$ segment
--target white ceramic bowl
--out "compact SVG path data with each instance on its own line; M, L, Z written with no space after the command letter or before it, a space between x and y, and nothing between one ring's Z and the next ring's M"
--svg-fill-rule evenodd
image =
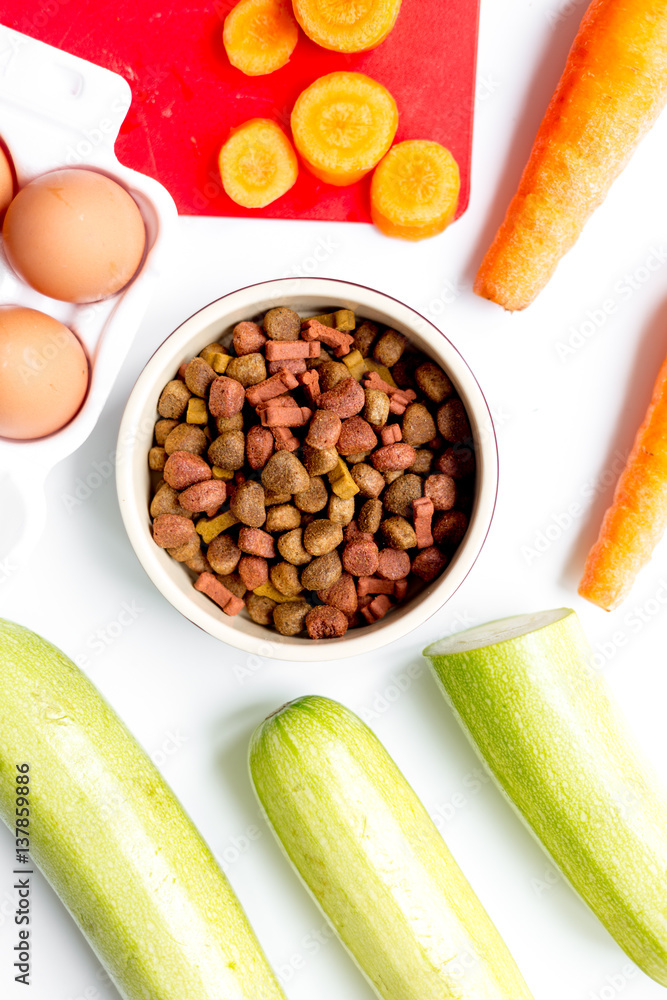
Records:
M117 452L117 486L122 516L131 544L150 579L173 606L203 630L233 646L258 655L298 661L326 660L368 653L410 632L443 606L466 578L485 541L494 511L498 478L498 453L491 415L478 383L460 353L436 327L414 310L381 292L343 281L315 278L291 278L259 283L228 294L195 313L171 334L146 365L130 395L121 424ZM301 637L285 637L253 622L244 611L234 617L226 616L214 603L193 588L191 574L152 541L148 509L150 484L147 455L151 446L158 398L166 382L173 378L181 363L199 353L204 346L227 335L240 320L255 318L276 305L287 305L303 315L321 313L331 307L352 309L361 316L391 327L408 336L412 343L446 370L466 407L474 438L477 461L475 497L468 531L446 571L410 601L374 624L353 629L340 639L314 641Z

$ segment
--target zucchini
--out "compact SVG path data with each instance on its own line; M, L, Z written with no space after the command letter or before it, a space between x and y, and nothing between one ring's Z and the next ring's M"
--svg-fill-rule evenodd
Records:
M0 813L12 831L15 826L17 768L28 764L30 811L28 831L31 859L39 866L73 916L124 998L137 1000L285 1000L242 909L223 873L151 761L79 669L57 648L21 626L0 620Z
M529 1000L531 996L504 942L452 857L423 806L385 749L362 721L344 707L323 697L304 697L285 706L258 727L251 741L250 769L258 797L277 836L297 870L379 996L389 1000Z
M599 673L594 670L591 650L574 610L559 609L538 614L519 616L477 627L434 643L424 651L456 715L503 790L528 823L562 872L631 959L657 982L667 986L667 796L649 763L645 760Z

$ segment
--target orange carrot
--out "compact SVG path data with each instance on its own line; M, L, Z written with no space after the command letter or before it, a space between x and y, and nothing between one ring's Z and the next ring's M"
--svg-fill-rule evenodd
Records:
M287 63L298 41L298 26L295 20L290 0L239 0L224 20L223 41L230 63L247 75L264 75L275 71Z
M393 146L375 169L371 186L371 213L374 224L386 235L409 240L418 240L441 233L453 219L457 207L460 185L459 169L451 153L439 143L428 140L407 140Z
M630 590L639 571L649 560L655 547L667 529L667 359L658 374L650 404L616 488L612 504L605 514L598 539L588 555L579 590L581 596L607 610L612 610L622 602Z
M233 130L219 152L219 168L223 187L228 196L238 204L248 208L263 208L283 195L295 184L298 174L298 165L296 155L290 141L279 126L271 120L255 118L247 121Z
M589 216L605 197L613 181L623 169L641 138L651 127L667 100L667 2L663 0L593 0L583 19L558 86L546 112L516 194L496 236L481 265L475 283L475 293L512 310L524 309L547 283L561 257L573 246Z
M401 6L401 0L365 0L361 2L323 2L319 0L293 0L295 16L307 36L324 48L342 52L356 52L371 49L380 44L393 28Z

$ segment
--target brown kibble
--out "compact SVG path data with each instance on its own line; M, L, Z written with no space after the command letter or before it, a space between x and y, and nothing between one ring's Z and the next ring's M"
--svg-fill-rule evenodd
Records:
M358 526L360 531L374 535L379 529L382 518L383 508L383 502L377 499L369 499L362 506L358 516Z
M376 450L372 456L372 461L375 468L381 472L386 471L393 471L407 469L414 461L416 456L416 452L413 446L404 442L399 442L391 445L384 446Z
M284 561L270 567L270 580L272 584L279 592L285 596L296 596L303 589L296 566L286 561Z
M342 557L343 566L346 571L354 576L373 576L378 566L378 547L376 543L362 538L356 538L346 544Z
M433 362L427 361L419 366L415 372L415 381L423 393L433 402L439 404L455 391L449 378L439 366Z
M176 548L198 538L193 521L178 515L170 514L161 514L154 520L152 528L153 538L156 544L162 548Z
M373 541L373 536L370 532L360 531L357 521L353 520L345 527L344 534L344 539L345 543L358 539L362 539L366 541Z
M185 561L186 566L192 571L199 575L201 572L212 572L212 569L200 547L192 557Z
M299 510L305 513L316 513L323 509L327 503L329 495L325 484L322 478L318 476L310 477L309 485L307 489L294 495L294 503Z
M247 592L247 588L239 574L237 572L224 575L218 573L217 578L235 597L243 598Z
M340 381L333 389L321 393L316 404L321 409L331 410L339 416L342 420L353 416L363 408L365 403L365 392L361 385L351 376Z
M471 437L471 430L465 409L460 399L451 399L446 402L438 409L437 416L438 431L447 442L461 442Z
M435 545L422 550L415 558L412 562L412 572L423 581L427 583L432 581L441 573L448 563L448 559Z
M233 490L230 502L231 513L242 523L254 528L262 527L266 519L266 512L263 486L255 481L246 481L238 486Z
M352 456L362 453L368 453L377 446L377 438L370 424L359 415L356 415L343 421L339 438L336 446L339 454L346 456Z
M274 505L282 505L290 502L292 498L291 494L287 493L276 493L265 490L265 505L268 507Z
M406 409L402 421L402 435L405 442L417 448L431 441L436 435L436 423L428 410L422 403L411 403Z
M168 435L165 441L164 448L167 455L170 455L178 451L190 452L197 455L202 455L206 449L208 442L204 431L199 427L184 423L179 423Z
M389 485L395 481L399 478L404 474L404 470L400 469L396 470L386 470L381 473L384 479L386 484Z
M462 540L468 527L468 516L460 510L450 510L437 515L433 523L433 534L436 544L447 547L456 548Z
M197 397L206 398L210 384L217 378L216 374L212 367L202 357L195 357L187 365L184 376L185 383L189 390Z
M168 434L180 423L175 419L161 419L156 422L154 430L155 436L155 441L157 446L164 447Z
M406 350L397 363L392 367L391 372L393 378L397 386L401 388L416 388L415 373L416 368L423 360L423 355L410 352Z
M409 518L412 513L412 502L422 496L423 490L423 484L421 478L414 474L408 473L402 475L385 489L382 501L386 510L393 514L399 515L404 518Z
M239 412L230 417L216 417L215 421L218 434L222 434L228 431L244 429L244 421L243 414L240 410Z
M405 348L407 342L407 338L396 331L389 329L377 340L373 350L373 358L380 363L390 368L399 360Z
M310 478L302 463L291 451L280 451L273 454L266 465L261 475L262 484L268 491L293 494L302 492L310 486Z
M273 613L273 623L276 629L281 635L290 636L298 635L305 628L305 619L311 609L311 605L306 600L298 600L281 603L277 605Z
M267 339L260 326L256 323L249 321L242 321L234 327L232 335L232 341L235 353L240 357L249 354L260 352L265 344Z
M462 444L456 444L443 452L439 457L437 461L437 467L441 473L450 476L455 479L462 478L473 474L475 470L475 454L472 449Z
M170 548L166 550L171 557L177 561L186 563L196 557L197 553L201 552L201 545L199 536L196 536L184 544L176 547Z
M344 613L336 608L326 605L320 605L310 611L306 617L305 622L309 637L313 639L333 638L342 637L348 629L348 620Z
M204 512L211 518L225 501L227 492L226 484L219 480L209 480L192 485L179 494L179 505L189 512Z
M424 495L432 500L435 509L445 511L454 507L457 498L456 483L452 477L442 474L434 474L427 478L424 485Z
M317 366L317 373L319 377L319 386L320 392L328 392L341 382L348 378L350 374L349 370L344 363L330 360L325 361Z
M303 450L303 460L308 473L312 476L324 475L338 466L339 455L335 447L323 449L319 449L313 448L308 445L304 445Z
M270 310L264 315L263 325L264 331L270 339L278 341L296 341L300 339L301 325L301 319L296 312L286 307L280 306Z
M323 603L331 606L337 608L345 614L350 615L355 613L357 609L358 601L354 578L348 573L343 573L338 581L331 587L325 590L318 591L317 596Z
M230 418L242 410L245 400L245 393L239 381L225 375L219 375L210 385L208 405L211 416Z
M353 349L359 350L363 357L367 357L370 353L379 329L376 324L365 319L355 330L353 344Z
M155 518L161 514L175 514L187 518L192 519L192 514L181 507L179 501L179 492L165 482L156 492L150 504L150 513L151 517Z
M277 603L269 598L251 593L249 593L246 599L246 608L251 619L256 623L260 625L268 626L273 623L273 611L277 607Z
M385 487L386 483L381 473L366 463L357 463L351 467L350 473L362 496L374 499L380 495Z
M340 578L342 571L341 560L336 550L313 559L301 572L301 583L305 589L314 591L328 589Z
M241 551L247 554L254 555L269 559L275 557L275 545L273 537L261 528L257 528L244 526L239 530L238 545Z
M265 529L270 532L285 532L299 527L301 523L301 513L296 507L291 504L282 504L271 507L267 512Z
M166 462L167 454L163 447L154 446L149 450L148 459L149 468L153 471L163 471Z
M263 381L267 378L266 362L263 354L257 353L251 353L239 357L233 358L227 366L225 374L230 379L235 380L245 388Z
M342 423L340 417L330 410L318 410L314 413L310 422L308 433L305 439L306 444L317 449L332 448L336 446L341 433Z
M426 475L430 472L434 456L433 453L430 449L417 449L415 461L413 462L408 471L419 475Z
M407 577L411 570L410 558L407 552L392 548L383 548L379 553L377 575L383 579L394 581L402 580Z
M266 465L274 450L274 440L273 435L269 429L259 425L255 425L249 428L246 438L246 461L254 471L262 468Z
M210 466L201 457L186 451L176 451L167 458L163 472L165 481L176 490L184 489L196 483L211 479L212 475Z
M307 552L313 556L321 556L334 550L343 542L343 532L341 526L328 519L320 518L314 520L306 526L303 536L303 544Z
M355 511L355 502L354 498L345 499L340 497L333 493L329 498L327 509L327 513L329 520L341 525L347 525L352 521Z
M387 519L381 523L381 532L387 543L391 547L396 549L405 550L416 547L417 541L416 534L413 527L405 518L398 516L394 516ZM371 573L364 575L373 575Z
M207 454L211 464L223 469L236 471L243 467L245 454L245 437L242 431L230 431L219 435L209 446Z
M173 419L180 418L186 409L188 401L192 394L185 384L181 381L177 379L168 382L162 391L159 399L157 408L161 417Z
M284 560L297 566L304 565L310 562L312 558L303 545L303 532L302 528L296 528L283 534L278 538L277 545L278 551Z
M238 565L238 573L245 587L250 591L259 587L268 582L269 576L269 566L268 562L265 558L254 556L245 555L240 558Z
M229 534L223 533L216 536L209 544L206 555L208 561L215 572L222 575L227 575L235 571L241 557L241 550Z

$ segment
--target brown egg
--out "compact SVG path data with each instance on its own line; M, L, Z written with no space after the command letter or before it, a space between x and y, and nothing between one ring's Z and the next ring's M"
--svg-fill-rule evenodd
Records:
M39 311L19 306L1 306L0 311L0 436L20 440L43 437L58 430L70 421L80 408L87 391L89 372L87 357L80 342L71 330L53 318Z
M7 209L13 197L14 189L14 182L12 168L7 154L0 144L0 216Z
M139 267L145 248L146 234L143 219L136 203L124 188L103 174L88 169L64 169L42 175L21 189L8 208L3 227L6 254L12 267L29 284L44 295L70 302L81 303L97 301L116 293L128 283Z

